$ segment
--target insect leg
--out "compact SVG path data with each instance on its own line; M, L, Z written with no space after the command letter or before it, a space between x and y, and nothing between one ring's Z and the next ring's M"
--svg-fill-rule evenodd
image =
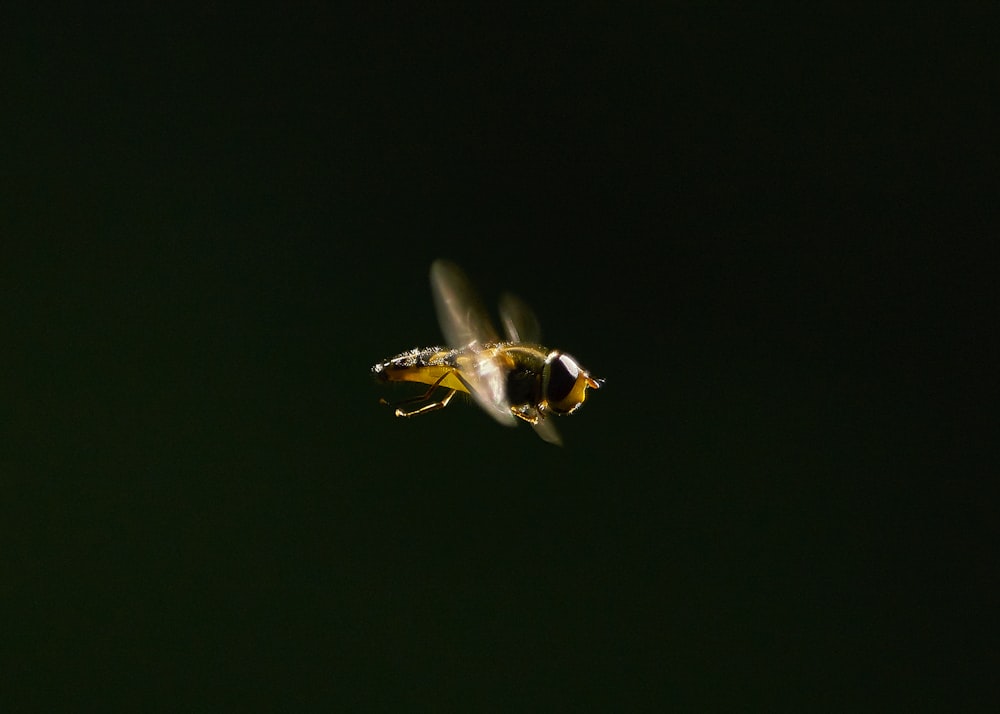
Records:
M402 405L411 404L416 404L428 401L444 379L453 372L449 371L444 373L433 383L429 387L422 395L405 399L400 401L395 404L396 408L395 413L396 417L405 416L412 416L443 408L447 405L457 390L451 388L445 397L437 402L426 404L416 409L408 410L400 408ZM388 404L384 399L381 402Z
M439 401L428 404L413 410L407 411L397 408L395 412L395 416L400 417L409 417L445 408L458 390L454 389L449 389L445 397Z

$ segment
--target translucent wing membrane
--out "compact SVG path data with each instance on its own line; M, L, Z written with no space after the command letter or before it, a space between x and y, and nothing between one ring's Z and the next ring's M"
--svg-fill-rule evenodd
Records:
M510 426L515 425L516 419L511 412L506 390L506 372L494 357L494 351L483 349L488 345L497 343L500 339L474 289L462 270L456 265L446 260L437 260L431 265L430 276L431 287L440 328L450 348L470 348L473 363L468 370L463 370L463 378L469 382L469 391L477 403L500 423Z
M541 330L540 323L534 311L521 299L510 293L504 293L500 299L499 310L501 320L506 338L512 342L541 344ZM542 419L532 425L536 434L545 441L552 444L562 446L562 440L558 430L552 419Z
M500 317L507 341L540 344L541 340L541 330L539 321L533 310L521 299L510 293L504 293L500 299L499 308Z
M546 442L559 446L564 445L559 432L551 418L541 420L534 424L532 426L536 434Z
M464 272L456 265L448 261L438 259L432 265L430 271L431 286L439 323L449 347L462 348L476 342L479 346L499 342L499 336L492 324L486 310Z

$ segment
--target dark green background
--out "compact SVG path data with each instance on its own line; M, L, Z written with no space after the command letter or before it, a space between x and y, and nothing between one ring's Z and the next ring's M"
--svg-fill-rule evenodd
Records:
M976 365L991 364L989 264L968 246L997 238L995 122L987 98L996 91L994 15L967 9L948 20L903 11L720 12L673 5L633 12L593 2L521 13L471 11L462 4L346 11L315 2L306 10L170 13L131 9L74 17L42 13L7 23L3 131L3 427L0 457L3 622L0 679L5 710L240 710L300 711L977 710L996 700L995 504L979 491L995 428L975 415L991 403L992 377L963 390ZM406 348L440 341L426 278L431 260L445 255L465 266L489 301L511 288L537 308L549 344L569 351L607 383L576 416L559 421L567 447L550 448L525 428L502 430L468 403L413 421L396 420L376 400L410 393L376 385L369 365Z

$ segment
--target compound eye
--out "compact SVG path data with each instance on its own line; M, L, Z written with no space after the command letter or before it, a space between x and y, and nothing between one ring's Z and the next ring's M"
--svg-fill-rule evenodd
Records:
M550 364L550 369L548 387L546 395L550 401L561 402L567 398L575 385L580 371L579 367L574 360L566 355L559 354Z
M572 412L584 402L586 389L590 382L590 378L573 358L564 354L554 352L549 355L547 360L544 390L546 399L550 408L555 412L563 414Z

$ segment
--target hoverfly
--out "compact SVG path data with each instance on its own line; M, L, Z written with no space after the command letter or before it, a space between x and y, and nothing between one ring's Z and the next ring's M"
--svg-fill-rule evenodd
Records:
M465 274L456 264L437 259L430 268L430 281L439 324L448 345L413 349L374 365L371 372L382 382L414 382L430 385L424 394L394 404L396 417L412 417L445 408L458 391L466 392L489 414L503 425L514 426L518 419L529 422L544 441L559 445L561 441L556 426L546 417L574 413L585 401L588 389L598 389L603 381L594 378L572 357L558 350L549 350L539 344L540 328L534 313L523 301L508 293L503 296L498 306L506 338L502 341ZM438 389L446 390L441 398L433 399Z

